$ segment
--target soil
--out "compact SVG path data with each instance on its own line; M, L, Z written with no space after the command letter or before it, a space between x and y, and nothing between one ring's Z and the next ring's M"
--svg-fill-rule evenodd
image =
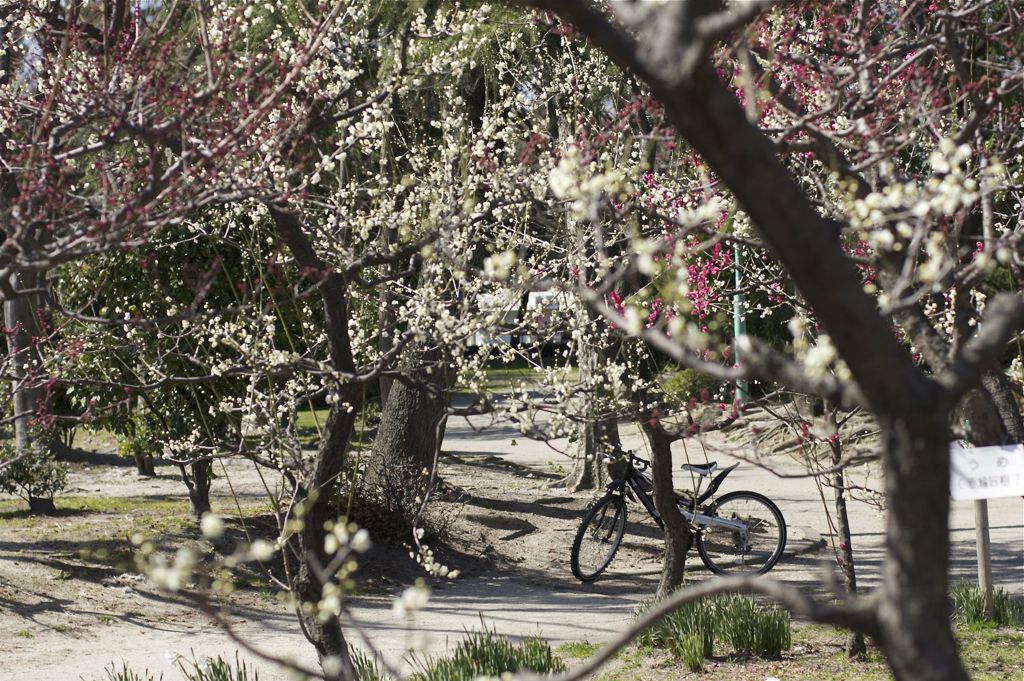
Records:
M541 635L553 643L608 641L628 623L636 606L654 593L661 561L656 549L631 560L617 559L599 581L582 585L569 574L568 553L580 519L597 492L570 493L551 487L569 461L557 453L566 444L526 442L514 427L497 427L478 433L479 424L449 424L441 466L444 493L432 507L430 525L438 530L424 538L438 561L462 574L458 579L429 578L410 556L408 545L379 542L362 558L355 594L346 605L348 630L355 646L376 650L394 668L410 669L410 649L420 656L441 653L468 630L484 626L512 636ZM264 480L250 463L227 460L216 465L212 509L227 520L229 532L213 546L203 538L188 517L184 486L172 466L158 465L156 478L139 477L131 463L112 454L114 444L100 439L77 442L68 491L58 499L56 515L30 518L19 500L0 501L0 681L106 680L105 667L123 662L171 681L184 677L164 659L165 652L194 657L221 655L232 659L240 646L177 595L161 592L139 575L132 561L132 535L160 536L160 549L170 552L185 544L206 553L230 551L249 537L274 534ZM722 489L753 489L769 495L783 509L790 531L786 554L772 574L824 596L819 567L833 555L824 548L828 525L814 481L804 478L778 478L753 465L743 465ZM293 612L278 600L266 574L242 573L235 593L220 601L234 634L269 654L313 667L316 658L298 628ZM1019 499L991 505L998 584L1018 594L1020 566L1024 566ZM877 583L883 541L881 516L874 507L855 505L851 511L863 585ZM954 508L954 569L970 577L972 563L971 507ZM419 578L433 590L429 606L413 617L400 616L391 609L396 596ZM258 666L263 681L289 678L282 671L242 649L242 658ZM694 553L688 563L688 581L709 577ZM702 452L726 462L736 446L723 440L718 451ZM643 451L636 431L626 431L625 445ZM775 455L773 468L793 470L793 462ZM697 456L692 447L679 453L682 461ZM678 472L677 488L688 484ZM635 521L640 506L630 506Z
M57 499L57 514L30 517L19 500L0 501L0 651L8 671L16 668L18 681L50 679L105 679L104 666L126 662L140 672L147 669L168 679L181 678L163 657L172 652L189 658L220 654L230 658L238 647L182 598L161 591L140 575L133 562L133 535L160 537L159 546L170 555L180 546L190 546L203 553L228 552L251 534L274 537L263 481L249 463L226 460L213 487L212 508L228 522L228 532L214 546L204 539L188 516L183 484L173 466L158 465L156 478L139 476L131 463L113 455L77 449L70 457L69 489ZM429 577L410 555L410 547L379 542L360 559L356 593L351 605L354 620L367 620L366 633L381 653L395 661L410 648L423 649L446 640L428 640L431 620L452 613L436 612L433 605L414 619L404 620L391 614L392 598L417 579L425 579L434 591L434 601L480 601L479 613L497 606L485 625L504 630L517 598L551 602L555 616L577 607L579 586L567 569L568 548L592 493L570 494L546 486L559 475L483 453L463 452L443 455L443 497L431 506L429 525L438 531L425 537L437 560L461 574L456 580ZM277 601L275 590L264 575L244 572L237 591L222 601L239 633L269 651L299 651L298 662L312 666L316 659L298 629L291 609ZM458 625L447 623L441 627L454 633L481 623L463 606ZM554 641L580 638L572 615L564 618L566 632ZM260 663L260 679L283 679L271 665ZM569 606L547 596L552 590L567 593ZM390 628L382 631L373 625L386 617ZM654 585L654 573L639 578ZM637 594L651 589L636 583Z

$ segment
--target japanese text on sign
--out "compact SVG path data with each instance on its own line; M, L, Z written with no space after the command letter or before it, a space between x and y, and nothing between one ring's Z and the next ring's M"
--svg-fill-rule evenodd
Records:
M951 446L951 496L955 499L983 499L1014 496L1024 496L1024 445L993 446L970 448L956 443Z

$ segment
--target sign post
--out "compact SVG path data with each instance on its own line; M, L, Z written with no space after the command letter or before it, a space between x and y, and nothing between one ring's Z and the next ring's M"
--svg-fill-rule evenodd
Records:
M1024 445L994 446L970 448L954 443L951 447L951 470L950 481L952 498L959 500L967 499L974 500L979 586L983 594L985 616L990 619L993 615L993 592L988 507L987 499L999 497L1024 496Z
M983 610L986 620L994 617L990 534L989 530L988 501L984 499L974 501L976 532L976 552L978 564L978 574L979 586L983 595Z

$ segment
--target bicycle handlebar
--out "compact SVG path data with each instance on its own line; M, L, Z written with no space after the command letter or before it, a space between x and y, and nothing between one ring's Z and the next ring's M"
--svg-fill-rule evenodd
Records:
M631 463L631 465L640 464L636 466L639 470L646 470L651 467L651 462L638 456L631 450L625 450L619 445L615 445L612 449L613 453L626 456ZM604 458L607 460L613 460L611 455L606 454Z

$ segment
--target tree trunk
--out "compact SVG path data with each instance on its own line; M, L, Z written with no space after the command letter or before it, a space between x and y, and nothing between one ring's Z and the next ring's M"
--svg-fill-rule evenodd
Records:
M46 394L39 376L36 372L42 370L42 359L35 340L41 336L40 324L46 303L40 294L27 294L4 302L5 326L14 332L7 334L8 350L11 368L14 378L11 385L15 433L15 454L19 456L28 452L39 456L48 445L34 434L32 426L40 407L45 407ZM14 276L14 289L19 290L39 288L44 279L42 273L24 272Z
M37 497L29 496L28 501L30 514L35 515L43 515L55 513L56 509L53 497Z
M149 477L156 477L154 456L135 453L134 458L138 475Z
M572 492L601 489L609 482L609 473L615 474L604 461L603 454L608 453L619 446L621 442L617 422L614 416L599 413L602 399L605 395L604 383L594 384L593 380L618 348L618 341L612 338L601 339L599 335L590 339L584 338L576 350L580 384L594 387L594 394L586 393L583 398L587 401L585 420L577 429L577 443L570 472L551 486L563 487ZM598 316L588 308L582 308L577 316L582 326L600 324Z
M335 521L339 510L331 494L343 472L348 446L353 434L362 399L362 384L347 382L338 386L315 460L302 473L295 490L295 501L305 511L301 528L290 540L288 555L299 568L289 571L289 584L297 598L297 611L305 636L316 649L326 681L355 681L355 671L338 614L325 613L325 620L317 616L324 584L318 570L330 560L325 551L328 521ZM279 234L301 266L324 273L318 285L324 308L324 329L327 337L332 365L338 371L355 374L356 370L348 329L350 317L347 279L327 266L314 249L298 216L284 205L270 205L269 209ZM326 665L328 659L338 664Z
M211 510L209 493L211 485L212 464L208 461L202 461L191 464L193 486L189 490L190 513L196 520L201 520L203 515Z
M982 377L982 386L965 397L965 415L971 422L973 431L984 439L984 444L992 445L1024 442L1024 422L1020 408L1015 399L1007 375L997 368L985 372ZM972 413L978 408L998 414L998 424L994 423L984 428L979 428L980 417ZM969 400L979 400L971 396L976 392L983 392L976 408Z
M651 448L651 470L654 484L653 495L655 506L662 520L665 539L665 551L662 570L656 594L656 599L664 598L682 584L685 573L685 561L692 542L692 534L689 525L678 510L672 478L673 472L671 446L672 439L656 420L657 416L653 415L641 424Z
M880 420L887 502L887 550L877 614L880 633L879 642L897 681L967 681L968 677L961 663L951 625L948 595L949 533L949 441L948 414L939 409Z
M371 454L363 479L363 483L395 505L394 509L411 522L419 506L417 499L422 499L443 436L446 418L448 374L441 361L430 362L434 367L430 374L420 370L408 375L406 380L398 380L391 385Z
M617 422L614 418L606 418L593 421L588 421L580 425L578 431L578 441L574 455L572 468L566 476L552 484L552 486L563 487L572 492L598 489L603 488L616 473L616 466L614 462L610 465L604 462L604 456L619 447L621 443Z
M331 493L343 470L343 464L354 429L361 398L361 386L357 384L345 384L340 387L337 401L333 404L324 428L324 435L306 485L299 485L299 499L303 501L306 511L301 531L294 538L296 553L299 557L297 570L292 579L292 587L299 604L297 610L305 634L316 650L322 669L329 658L340 663L338 673L326 673L333 665L326 665L324 678L328 681L354 681L355 675L348 645L338 615L331 613L324 621L319 617L316 605L321 601L324 585L318 570L329 562L330 557L325 551L326 525L337 520L338 510Z
M838 530L840 541L840 569L848 591L852 596L857 594L857 585L851 531L847 509L846 498L845 469L837 468L833 475L832 483ZM849 658L863 657L866 652L864 633L848 630L846 642L846 653ZM838 434L836 438L829 442L832 466L839 466L842 461L842 444L839 438L834 408L829 408L828 414L832 431Z
M397 318L391 309L390 295L386 289L386 285L381 285L381 307L378 317L380 332L378 342L379 350L383 356L393 349L393 336L397 328ZM395 380L392 375L382 373L378 380L378 387L380 395L380 401L382 412L386 407Z

